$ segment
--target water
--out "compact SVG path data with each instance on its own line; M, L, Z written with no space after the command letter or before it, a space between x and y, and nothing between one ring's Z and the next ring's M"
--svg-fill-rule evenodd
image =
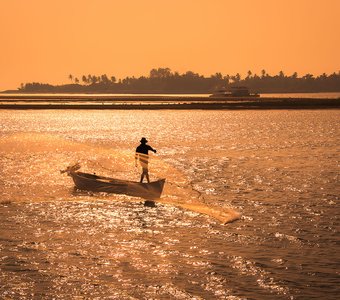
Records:
M268 98L266 97L281 98L300 98L327 99L339 99L340 97L340 93L338 92L321 92L319 93L275 93L261 94L261 97Z
M0 116L0 298L5 299L278 299L337 299L340 291L339 256L339 110L261 111L75 111L3 111ZM152 208L144 206L142 200L122 195L90 194L74 191L71 179L58 171L73 162L80 161L84 170L121 178L138 179L139 173L134 167L133 152L142 136L146 136L157 152L150 161L151 179L162 177L168 178L162 201ZM181 208L178 204L187 204L212 209L216 212L240 212L240 220L225 225L211 215Z
M92 97L101 98L119 96L127 96L125 97L134 96L143 96L141 97L150 96L177 97L207 97L211 94L70 94L64 93L54 94L45 94L47 93L41 94L37 93L37 94L12 93L8 94L2 92L0 95L4 97L7 96L23 96L31 97L36 96L41 97L45 96L58 98L59 97L71 96L82 97ZM322 92L318 93L265 93L261 94L261 97L268 98L268 97L279 98L301 98L332 99L336 99L340 98L340 92ZM17 101L14 98L13 101Z

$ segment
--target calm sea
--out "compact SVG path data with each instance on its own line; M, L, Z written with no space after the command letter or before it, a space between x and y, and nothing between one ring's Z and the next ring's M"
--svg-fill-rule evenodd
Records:
M339 152L339 110L198 111L146 111L80 111L72 110L20 111L1 110L0 118L0 299L338 299L340 291ZM167 181L163 197L169 204L158 204L154 207L145 207L141 199L121 195L89 194L74 190L71 178L58 172L69 164L80 162L83 170L114 177L138 180L139 172L134 165L134 150L142 136L147 137L150 145L157 149L150 162L151 179L166 177ZM198 203L219 213L226 211L240 213L241 217L237 221L223 225L217 218L177 207L179 203Z
M75 96L94 97L98 98L102 97L115 96L157 96L176 97L180 96L189 97L207 97L211 94L62 94L64 93L56 94L45 94L47 93L42 94L36 93L38 94L19 94L21 93L16 94L10 93L12 94L1 93L0 96L31 96L29 97L36 96L41 96L56 97L56 98L64 96ZM275 93L261 94L261 97L268 98L268 97L281 98L314 98L335 99L340 98L340 92L329 92L327 93Z

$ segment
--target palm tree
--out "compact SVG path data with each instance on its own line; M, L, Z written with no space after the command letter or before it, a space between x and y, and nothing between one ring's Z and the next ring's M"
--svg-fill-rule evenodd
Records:
M327 79L327 75L328 74L324 73L320 75L319 78L323 79L323 80Z
M71 73L68 77L71 81L72 83L73 81L73 75Z
M294 72L291 77L291 78L296 79L298 77L298 73L296 72Z
M109 82L109 80L106 74L104 74L100 76L99 81L100 82L105 83L103 84L108 84Z
M100 79L101 78L94 75L91 77L91 82L94 84L96 84Z
M231 77L230 79L230 75L227 75L222 78L226 81L227 86L229 84Z
M215 73L215 75L211 76L219 80L222 80L223 76L220 72L216 72L218 73Z
M315 76L312 74L307 73L306 75L301 78L308 80L313 79L315 79L313 77Z
M171 76L171 69L169 68L160 68L156 69L152 69L150 72L150 78L167 78Z
M89 85L90 84L92 83L92 75L89 74L87 77L87 81Z
M88 82L88 80L86 76L84 75L82 76L82 80L86 85Z
M238 72L235 76L232 76L232 79L234 83L239 83L240 79L241 81L241 76Z

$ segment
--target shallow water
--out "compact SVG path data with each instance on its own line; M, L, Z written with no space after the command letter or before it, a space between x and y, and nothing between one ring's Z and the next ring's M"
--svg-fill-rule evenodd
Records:
M0 298L9 299L164 299L337 299L340 290L339 261L339 110L307 111L100 111L0 111ZM150 161L151 178L167 177L163 198L170 204L157 203L155 207L145 207L141 199L121 195L91 194L75 191L70 178L60 174L59 170L79 160L84 170L115 177L137 180L139 176L133 161L134 150L142 136L146 136L157 152ZM241 219L225 225L211 216L183 209L176 204L198 204L221 211L233 211L241 213Z

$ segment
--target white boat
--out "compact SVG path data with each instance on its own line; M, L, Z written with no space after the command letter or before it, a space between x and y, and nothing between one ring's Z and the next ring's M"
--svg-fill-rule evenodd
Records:
M79 172L80 166L81 165L77 164L76 165L69 167L65 170L60 172L66 173L72 178L77 189L82 190L97 192L101 192L119 194L123 194L136 197L140 197L144 199L151 200L159 199L161 196L165 182L165 179L161 179L153 182L148 183L144 183L124 180L101 176L94 174Z
M243 86L234 86L236 87L231 87L230 90L228 90L224 88L217 91L208 97L260 97L260 95L256 93L250 93L248 88Z

